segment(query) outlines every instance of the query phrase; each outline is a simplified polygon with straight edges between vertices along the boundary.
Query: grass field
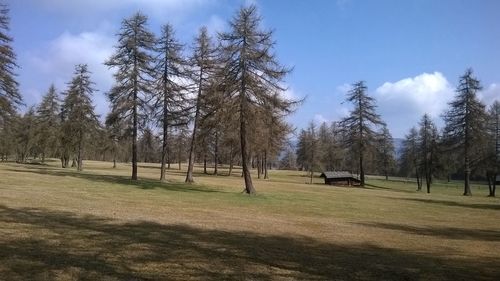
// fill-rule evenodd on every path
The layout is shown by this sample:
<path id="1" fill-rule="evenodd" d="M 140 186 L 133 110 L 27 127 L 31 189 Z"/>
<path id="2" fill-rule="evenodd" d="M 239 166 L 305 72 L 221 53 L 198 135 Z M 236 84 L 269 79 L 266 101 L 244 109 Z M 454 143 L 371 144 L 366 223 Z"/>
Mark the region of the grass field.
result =
<path id="1" fill-rule="evenodd" d="M 367 189 L 323 186 L 319 177 L 312 186 L 301 172 L 271 171 L 271 180 L 254 180 L 258 196 L 242 195 L 243 183 L 236 170 L 234 177 L 196 174 L 197 184 L 184 185 L 184 171 L 169 170 L 167 183 L 159 183 L 159 165 L 141 164 L 139 170 L 140 181 L 129 181 L 130 166 L 123 164 L 113 170 L 110 163 L 86 161 L 84 172 L 58 168 L 57 160 L 45 165 L 25 165 L 0 162 L 0 280 L 7 280 L 500 280 L 500 198 L 487 198 L 487 187 L 475 184 L 472 190 L 474 197 L 463 197 L 460 183 L 437 183 L 430 194 L 415 191 L 415 184 L 371 178 Z"/>

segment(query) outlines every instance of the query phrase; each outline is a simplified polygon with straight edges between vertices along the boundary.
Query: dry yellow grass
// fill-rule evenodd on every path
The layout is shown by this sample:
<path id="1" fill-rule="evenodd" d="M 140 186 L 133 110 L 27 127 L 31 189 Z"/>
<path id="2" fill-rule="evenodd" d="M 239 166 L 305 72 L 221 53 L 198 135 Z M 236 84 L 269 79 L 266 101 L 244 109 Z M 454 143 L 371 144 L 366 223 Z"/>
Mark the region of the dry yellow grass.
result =
<path id="1" fill-rule="evenodd" d="M 433 194 L 415 193 L 411 184 L 371 180 L 372 186 L 366 189 L 323 186 L 319 184 L 304 184 L 308 180 L 299 172 L 271 171 L 271 180 L 254 180 L 259 195 L 250 197 L 242 194 L 243 186 L 237 170 L 232 177 L 196 174 L 196 185 L 183 184 L 184 171 L 169 170 L 167 183 L 158 183 L 159 165 L 141 164 L 139 169 L 140 181 L 129 181 L 130 166 L 123 164 L 113 170 L 110 163 L 86 161 L 84 172 L 58 168 L 56 160 L 47 166 L 0 163 L 0 279 L 11 280 L 356 280 L 498 280 L 500 273 L 500 199 L 485 197 L 485 187 L 475 186 L 475 197 L 463 197 L 455 186 L 437 185 Z"/>

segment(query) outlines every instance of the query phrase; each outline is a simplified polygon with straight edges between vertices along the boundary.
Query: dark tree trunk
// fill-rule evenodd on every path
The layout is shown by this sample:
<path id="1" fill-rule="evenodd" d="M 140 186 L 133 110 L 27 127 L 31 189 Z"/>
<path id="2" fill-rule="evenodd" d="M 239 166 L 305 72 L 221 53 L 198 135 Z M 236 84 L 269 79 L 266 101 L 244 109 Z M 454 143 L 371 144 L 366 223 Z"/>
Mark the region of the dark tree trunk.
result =
<path id="1" fill-rule="evenodd" d="M 191 183 L 194 182 L 193 171 L 194 169 L 195 153 L 197 134 L 198 123 L 200 107 L 201 97 L 202 92 L 201 85 L 201 83 L 198 88 L 198 93 L 195 113 L 193 129 L 191 140 L 189 153 L 188 166 L 185 182 Z M 200 82 L 201 80 L 202 71 L 200 69 Z"/>
<path id="2" fill-rule="evenodd" d="M 80 134 L 80 138 L 78 147 L 77 164 L 77 169 L 78 171 L 82 171 L 83 169 L 82 150 L 82 134 Z"/>
<path id="3" fill-rule="evenodd" d="M 137 107 L 138 106 L 134 105 L 133 110 L 133 125 L 132 146 L 132 175 L 131 179 L 133 180 L 137 180 L 138 179 L 137 175 L 138 171 L 137 164 L 137 132 L 138 128 L 137 113 Z M 136 103 L 137 99 L 137 93 L 138 92 L 134 91 L 134 100 Z"/>
<path id="4" fill-rule="evenodd" d="M 216 130 L 215 135 L 215 140 L 214 157 L 214 170 L 213 174 L 216 175 L 218 175 L 218 160 L 219 162 L 218 155 L 218 133 Z"/>
<path id="5" fill-rule="evenodd" d="M 208 154 L 204 153 L 204 174 L 208 174 L 207 169 L 207 155 Z"/>
<path id="6" fill-rule="evenodd" d="M 229 167 L 228 176 L 231 176 L 233 168 L 233 146 L 232 142 L 230 146 L 229 163 Z"/>
<path id="7" fill-rule="evenodd" d="M 263 162 L 264 170 L 264 179 L 269 179 L 268 171 L 267 154 L 267 150 L 265 150 L 264 153 L 264 164 Z"/>
<path id="8" fill-rule="evenodd" d="M 166 123 L 164 120 L 163 127 L 163 140 L 162 145 L 161 164 L 160 179 L 161 181 L 165 181 L 166 170 L 166 166 L 168 150 L 168 144 L 167 146 L 168 138 L 168 128 Z M 163 117 L 166 118 L 166 116 Z"/>
<path id="9" fill-rule="evenodd" d="M 259 178 L 260 180 L 262 171 L 261 166 L 260 155 L 257 155 L 256 159 L 257 165 L 257 170 L 258 180 Z"/>
<path id="10" fill-rule="evenodd" d="M 416 168 L 416 172 L 417 186 L 417 191 L 421 191 L 422 185 L 421 179 L 420 175 L 419 170 L 420 169 Z"/>
<path id="11" fill-rule="evenodd" d="M 365 185 L 365 176 L 363 164 L 363 154 L 364 153 L 360 152 L 359 159 L 360 179 L 360 183 L 361 187 L 364 187 Z"/>
<path id="12" fill-rule="evenodd" d="M 241 95 L 240 108 L 240 137 L 242 160 L 242 173 L 244 178 L 245 184 L 245 192 L 248 194 L 255 194 L 256 192 L 253 185 L 249 168 L 248 167 L 247 143 L 247 138 L 246 118 L 245 114 L 246 110 L 245 84 L 243 83 L 240 95 Z"/>

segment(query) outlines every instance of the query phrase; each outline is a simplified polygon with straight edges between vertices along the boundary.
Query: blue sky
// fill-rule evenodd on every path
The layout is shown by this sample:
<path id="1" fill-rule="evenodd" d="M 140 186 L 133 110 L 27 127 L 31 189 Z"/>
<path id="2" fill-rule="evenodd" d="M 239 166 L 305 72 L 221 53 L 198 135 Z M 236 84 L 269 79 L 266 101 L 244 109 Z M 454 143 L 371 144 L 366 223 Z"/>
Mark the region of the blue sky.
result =
<path id="1" fill-rule="evenodd" d="M 317 122 L 338 120 L 348 113 L 350 105 L 342 103 L 350 84 L 360 80 L 367 81 L 369 93 L 377 99 L 378 109 L 395 137 L 403 137 L 410 127 L 417 123 L 421 115 L 427 112 L 441 125 L 440 115 L 453 97 L 458 78 L 468 66 L 474 69 L 484 88 L 479 97 L 487 104 L 500 97 L 500 1 L 448 0 L 435 1 L 429 0 L 389 0 L 371 1 L 367 0 L 295 1 L 277 0 L 273 1 L 190 0 L 7 0 L 11 10 L 11 33 L 18 58 L 21 89 L 27 104 L 36 104 L 52 82 L 62 91 L 76 63 L 87 63 L 94 74 L 93 78 L 99 91 L 95 96 L 96 111 L 101 114 L 108 112 L 105 94 L 113 82 L 110 71 L 101 63 L 112 53 L 121 20 L 139 9 L 150 17 L 150 28 L 156 32 L 162 24 L 169 22 L 174 25 L 179 39 L 189 46 L 199 27 L 205 24 L 213 34 L 226 28 L 226 23 L 243 4 L 255 3 L 263 17 L 263 28 L 272 28 L 277 42 L 275 50 L 282 63 L 295 68 L 286 80 L 290 90 L 285 94 L 300 98 L 306 96 L 306 102 L 288 119 L 298 128 L 305 127 L 310 120 Z"/>

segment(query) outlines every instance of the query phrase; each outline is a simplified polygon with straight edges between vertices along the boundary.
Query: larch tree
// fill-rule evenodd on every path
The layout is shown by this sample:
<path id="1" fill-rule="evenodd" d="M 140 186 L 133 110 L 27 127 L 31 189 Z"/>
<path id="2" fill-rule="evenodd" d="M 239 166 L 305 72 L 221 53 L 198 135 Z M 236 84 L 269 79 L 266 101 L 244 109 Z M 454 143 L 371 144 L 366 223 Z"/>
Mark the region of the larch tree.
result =
<path id="1" fill-rule="evenodd" d="M 423 175 L 425 178 L 427 194 L 431 192 L 430 191 L 436 163 L 438 139 L 438 134 L 437 129 L 435 125 L 428 114 L 424 114 L 421 119 L 419 126 L 420 126 L 418 143 L 419 145 L 419 157 L 422 169 Z"/>
<path id="2" fill-rule="evenodd" d="M 157 89 L 155 92 L 155 103 L 153 109 L 162 130 L 162 146 L 161 159 L 160 180 L 165 181 L 166 166 L 169 142 L 169 130 L 171 126 L 178 126 L 186 123 L 187 116 L 186 112 L 187 102 L 187 79 L 189 74 L 187 68 L 188 63 L 182 56 L 183 45 L 179 43 L 175 37 L 175 33 L 173 28 L 169 23 L 161 27 L 161 33 L 156 44 L 157 57 L 156 58 L 155 73 L 157 80 Z"/>
<path id="3" fill-rule="evenodd" d="M 90 72 L 86 64 L 76 65 L 73 77 L 68 86 L 68 88 L 64 95 L 62 110 L 64 111 L 66 131 L 64 132 L 72 138 L 73 150 L 76 154 L 76 160 L 77 170 L 80 171 L 83 169 L 83 163 L 84 151 L 88 141 L 90 141 L 90 136 L 95 133 L 99 126 L 98 116 L 94 112 L 94 107 L 92 104 L 92 95 L 96 90 L 93 88 L 94 82 L 91 81 Z"/>
<path id="4" fill-rule="evenodd" d="M 36 143 L 36 110 L 32 105 L 27 111 L 24 115 L 15 117 L 13 122 L 14 126 L 14 132 L 16 148 L 16 161 L 20 163 L 26 163 Z"/>
<path id="5" fill-rule="evenodd" d="M 500 174 L 500 101 L 496 100 L 490 107 L 488 111 L 488 124 L 487 132 L 488 130 L 487 155 L 486 159 L 487 167 L 487 174 L 489 190 L 489 197 L 496 197 L 496 179 Z"/>
<path id="6" fill-rule="evenodd" d="M 246 194 L 252 194 L 256 192 L 252 182 L 250 171 L 248 164 L 250 159 L 248 153 L 249 147 L 247 139 L 249 132 L 249 121 L 253 118 L 259 118 L 259 116 L 252 116 L 252 107 L 271 103 L 280 110 L 286 111 L 288 104 L 282 96 L 275 98 L 275 93 L 281 93 L 285 90 L 282 85 L 284 77 L 291 70 L 280 65 L 275 55 L 272 51 L 275 43 L 272 39 L 272 32 L 262 30 L 260 26 L 261 20 L 255 4 L 241 9 L 229 24 L 230 32 L 220 34 L 222 45 L 226 78 L 224 82 L 230 99 L 235 100 L 238 105 L 241 154 L 242 167 Z"/>
<path id="7" fill-rule="evenodd" d="M 132 138 L 132 180 L 137 180 L 137 163 L 138 159 L 137 152 L 137 141 L 139 126 L 146 118 L 148 110 L 148 102 L 150 99 L 152 91 L 151 89 L 153 73 L 153 69 L 152 64 L 154 60 L 152 53 L 154 49 L 155 39 L 154 34 L 149 31 L 147 27 L 147 17 L 139 12 L 134 15 L 122 21 L 121 28 L 118 34 L 118 44 L 115 48 L 115 53 L 104 63 L 110 68 L 115 70 L 114 76 L 115 80 L 115 84 L 108 94 L 112 109 L 118 118 L 123 119 L 126 124 L 130 127 Z"/>
<path id="8" fill-rule="evenodd" d="M 376 145 L 376 156 L 378 168 L 382 173 L 385 177 L 386 180 L 388 180 L 389 173 L 392 171 L 395 166 L 395 154 L 394 141 L 392 136 L 387 126 L 383 126 L 381 132 L 377 138 Z"/>
<path id="9" fill-rule="evenodd" d="M 40 104 L 37 108 L 38 137 L 38 141 L 42 156 L 42 164 L 44 160 L 49 151 L 51 156 L 55 155 L 55 150 L 58 146 L 60 129 L 60 112 L 61 106 L 59 97 L 55 86 L 52 84 L 49 88 L 47 93 L 43 96 Z"/>
<path id="10" fill-rule="evenodd" d="M 107 143 L 106 148 L 111 151 L 112 154 L 113 168 L 116 168 L 117 158 L 120 148 L 120 141 L 124 139 L 127 135 L 125 126 L 117 116 L 111 112 L 105 117 L 105 135 L 107 139 Z"/>
<path id="11" fill-rule="evenodd" d="M 472 167 L 480 161 L 474 157 L 479 155 L 478 151 L 481 147 L 484 139 L 486 119 L 485 106 L 477 99 L 477 92 L 482 89 L 480 82 L 473 74 L 472 69 L 467 69 L 465 73 L 460 77 L 459 84 L 456 90 L 457 94 L 454 100 L 449 103 L 450 108 L 443 116 L 445 122 L 444 137 L 457 149 L 461 150 L 463 154 L 464 184 L 464 191 L 463 195 L 468 196 L 472 195 L 470 185 L 470 176 Z"/>
<path id="12" fill-rule="evenodd" d="M 200 120 L 203 106 L 206 100 L 207 91 L 208 93 L 212 85 L 211 81 L 216 73 L 218 61 L 217 51 L 213 44 L 211 37 L 209 36 L 206 28 L 203 26 L 200 30 L 198 35 L 195 39 L 192 56 L 190 62 L 193 68 L 193 77 L 196 93 L 196 98 L 194 102 L 194 109 L 193 126 L 191 134 L 188 161 L 188 165 L 185 182 L 191 183 L 194 182 L 193 174 L 197 140 Z"/>
<path id="13" fill-rule="evenodd" d="M 341 122 L 341 126 L 345 136 L 346 136 L 345 143 L 352 151 L 357 153 L 361 186 L 365 186 L 365 181 L 364 160 L 367 149 L 374 144 L 377 134 L 373 126 L 383 126 L 384 124 L 380 117 L 375 111 L 376 107 L 374 98 L 369 96 L 367 93 L 367 88 L 364 81 L 360 81 L 353 84 L 351 89 L 348 93 L 346 101 L 352 103 L 354 107 L 351 111 L 348 117 L 344 118 Z"/>
<path id="14" fill-rule="evenodd" d="M 8 5 L 0 4 L 0 82 L 0 126 L 3 126 L 6 119 L 9 115 L 13 115 L 15 113 L 16 107 L 22 104 L 22 98 L 19 92 L 15 71 L 18 67 L 16 63 L 16 55 L 12 47 L 13 38 L 8 34 L 10 21 Z"/>

